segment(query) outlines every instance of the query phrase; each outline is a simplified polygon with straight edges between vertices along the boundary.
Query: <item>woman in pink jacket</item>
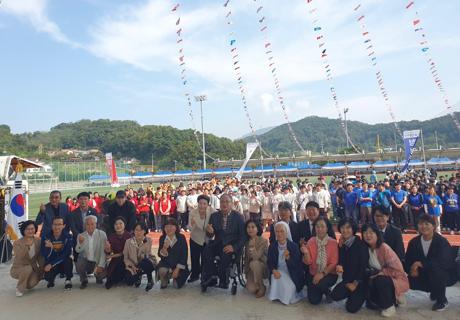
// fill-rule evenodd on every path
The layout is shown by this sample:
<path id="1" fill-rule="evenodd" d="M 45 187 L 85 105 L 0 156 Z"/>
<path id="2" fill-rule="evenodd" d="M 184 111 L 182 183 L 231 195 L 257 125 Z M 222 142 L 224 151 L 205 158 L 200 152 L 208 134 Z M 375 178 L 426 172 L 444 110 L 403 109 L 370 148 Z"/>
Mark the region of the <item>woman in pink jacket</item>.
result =
<path id="1" fill-rule="evenodd" d="M 388 245 L 384 243 L 382 234 L 376 226 L 372 224 L 367 224 L 362 227 L 362 232 L 363 238 L 369 249 L 369 265 L 367 270 L 368 282 L 368 296 L 366 306 L 372 309 L 380 309 L 383 317 L 390 317 L 396 314 L 395 304 L 403 305 L 406 303 L 405 298 L 405 294 L 409 289 L 409 285 L 408 278 L 404 270 L 401 262 L 397 255 Z"/>

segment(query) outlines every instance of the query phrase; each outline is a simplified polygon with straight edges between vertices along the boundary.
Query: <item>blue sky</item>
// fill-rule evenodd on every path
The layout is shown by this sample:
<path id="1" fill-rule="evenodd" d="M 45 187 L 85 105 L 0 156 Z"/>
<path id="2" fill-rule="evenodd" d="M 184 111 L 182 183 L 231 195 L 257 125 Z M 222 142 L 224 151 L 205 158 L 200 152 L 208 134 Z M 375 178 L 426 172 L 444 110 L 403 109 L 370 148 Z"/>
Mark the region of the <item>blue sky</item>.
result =
<path id="1" fill-rule="evenodd" d="M 171 125 L 178 128 L 191 128 L 191 124 L 180 78 L 176 39 L 176 17 L 170 10 L 178 1 L 157 0 L 4 0 L 0 5 L 0 123 L 8 124 L 14 132 L 45 130 L 62 122 L 102 118 L 135 120 L 142 124 Z M 229 41 L 231 37 L 237 40 L 241 70 L 247 94 L 249 110 L 256 129 L 282 124 L 284 118 L 275 97 L 275 90 L 264 52 L 264 39 L 260 32 L 256 9 L 262 4 L 288 114 L 291 122 L 313 115 L 337 118 L 337 112 L 330 96 L 307 5 L 304 0 L 230 0 L 235 36 L 230 37 L 225 18 L 227 11 L 222 5 L 225 1 L 207 0 L 183 0 L 178 12 L 183 30 L 183 47 L 187 64 L 188 88 L 191 94 L 207 94 L 209 99 L 205 104 L 205 131 L 236 139 L 249 131 L 232 68 Z M 365 0 L 362 7 L 397 120 L 428 119 L 445 113 L 440 95 L 435 87 L 411 23 L 413 15 L 405 10 L 406 0 Z M 314 0 L 326 41 L 336 89 L 341 105 L 350 107 L 348 119 L 374 123 L 391 121 L 378 90 L 373 69 L 370 65 L 353 9 L 359 2 L 347 0 Z M 445 88 L 453 104 L 460 101 L 460 64 L 458 58 L 460 46 L 460 32 L 457 15 L 460 10 L 460 2 L 456 0 L 431 1 L 417 0 L 416 6 L 422 19 Z M 199 127 L 199 106 L 194 102 L 195 127 Z"/>

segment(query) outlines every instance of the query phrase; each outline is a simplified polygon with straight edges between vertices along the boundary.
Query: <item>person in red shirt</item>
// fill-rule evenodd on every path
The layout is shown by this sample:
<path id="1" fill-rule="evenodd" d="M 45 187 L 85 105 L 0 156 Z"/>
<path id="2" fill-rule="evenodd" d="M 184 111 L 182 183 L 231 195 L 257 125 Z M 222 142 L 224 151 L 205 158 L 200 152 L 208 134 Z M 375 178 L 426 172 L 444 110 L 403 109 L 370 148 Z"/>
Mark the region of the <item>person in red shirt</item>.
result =
<path id="1" fill-rule="evenodd" d="M 154 218 L 155 224 L 155 231 L 157 232 L 161 232 L 162 226 L 161 221 L 160 202 L 161 204 L 161 194 L 157 192 L 154 197 L 151 207 Z"/>
<path id="2" fill-rule="evenodd" d="M 143 223 L 147 226 L 149 226 L 149 220 L 150 206 L 148 202 L 148 199 L 146 195 L 144 195 L 140 197 L 137 207 L 137 220 L 142 223 Z"/>
<path id="3" fill-rule="evenodd" d="M 168 197 L 166 193 L 163 193 L 161 199 L 160 204 L 161 224 L 163 226 L 165 225 L 166 221 L 166 220 L 169 216 L 171 212 L 171 202 Z"/>
<path id="4" fill-rule="evenodd" d="M 100 196 L 98 192 L 94 192 L 93 198 L 96 205 L 95 204 L 95 208 L 98 214 L 101 214 L 102 212 L 102 208 L 103 198 L 101 197 Z"/>
<path id="5" fill-rule="evenodd" d="M 170 191 L 168 191 L 167 194 L 169 201 L 170 199 L 171 204 L 171 208 L 170 213 L 171 217 L 176 218 L 174 219 L 178 220 L 177 207 L 177 203 L 174 195 L 170 193 L 172 192 Z"/>

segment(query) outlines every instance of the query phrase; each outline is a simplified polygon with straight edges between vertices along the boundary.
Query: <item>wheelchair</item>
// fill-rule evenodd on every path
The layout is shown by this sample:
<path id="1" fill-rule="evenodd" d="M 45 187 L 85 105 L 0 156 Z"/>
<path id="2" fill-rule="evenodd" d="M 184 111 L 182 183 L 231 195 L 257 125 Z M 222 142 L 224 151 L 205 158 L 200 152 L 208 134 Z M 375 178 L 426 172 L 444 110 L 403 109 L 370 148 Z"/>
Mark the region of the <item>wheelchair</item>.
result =
<path id="1" fill-rule="evenodd" d="M 239 254 L 232 253 L 231 261 L 226 271 L 227 277 L 229 280 L 231 292 L 232 295 L 236 295 L 237 291 L 238 283 L 243 289 L 246 285 L 246 280 L 244 272 L 244 257 L 243 253 Z M 220 260 L 220 256 L 215 256 L 214 261 L 217 268 Z"/>

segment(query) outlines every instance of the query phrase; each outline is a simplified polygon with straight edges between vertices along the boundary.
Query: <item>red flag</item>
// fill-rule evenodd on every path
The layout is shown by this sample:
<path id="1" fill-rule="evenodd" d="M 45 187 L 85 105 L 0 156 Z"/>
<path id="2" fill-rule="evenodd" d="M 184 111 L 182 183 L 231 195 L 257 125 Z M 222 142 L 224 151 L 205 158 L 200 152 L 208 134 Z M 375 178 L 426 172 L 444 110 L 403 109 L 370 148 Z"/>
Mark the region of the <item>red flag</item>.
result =
<path id="1" fill-rule="evenodd" d="M 265 48 L 268 48 L 271 44 L 272 43 L 268 42 L 265 44 Z"/>
<path id="2" fill-rule="evenodd" d="M 417 19 L 413 21 L 413 24 L 414 26 L 420 23 L 420 19 Z"/>
<path id="3" fill-rule="evenodd" d="M 362 21 L 360 20 L 364 19 L 365 16 L 363 15 L 359 17 L 358 20 L 358 21 Z"/>

